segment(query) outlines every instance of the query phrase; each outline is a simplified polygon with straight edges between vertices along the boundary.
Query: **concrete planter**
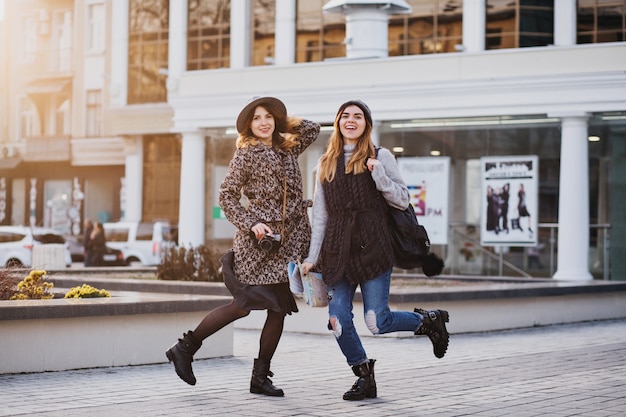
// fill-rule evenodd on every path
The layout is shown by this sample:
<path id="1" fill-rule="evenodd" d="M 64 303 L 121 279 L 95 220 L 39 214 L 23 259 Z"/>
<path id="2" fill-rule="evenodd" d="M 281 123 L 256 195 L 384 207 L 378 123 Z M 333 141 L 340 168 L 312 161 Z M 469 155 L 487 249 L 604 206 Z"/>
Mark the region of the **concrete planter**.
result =
<path id="1" fill-rule="evenodd" d="M 210 309 L 229 301 L 228 297 L 154 293 L 128 293 L 112 291 L 112 298 L 0 301 L 0 350 L 2 357 L 0 364 L 0 373 L 38 372 L 85 368 L 134 365 L 166 362 L 165 352 L 183 333 L 196 325 Z M 205 345 L 196 354 L 197 359 L 233 355 L 233 326 L 229 325 L 211 337 L 213 342 Z"/>
<path id="2" fill-rule="evenodd" d="M 161 363 L 167 361 L 164 353 L 182 333 L 195 327 L 208 311 L 232 300 L 223 283 L 208 283 L 109 278 L 105 276 L 85 276 L 82 272 L 77 278 L 66 272 L 53 273 L 51 277 L 56 289 L 73 287 L 84 283 L 109 290 L 114 297 L 91 299 L 64 299 L 0 302 L 0 351 L 4 357 L 0 365 L 0 373 L 36 372 L 83 368 Z M 612 281 L 563 281 L 528 279 L 495 279 L 490 282 L 477 279 L 472 285 L 431 287 L 417 286 L 392 286 L 390 305 L 392 309 L 412 311 L 414 307 L 447 309 L 452 317 L 447 329 L 452 333 L 478 332 L 626 317 L 626 282 Z M 210 343 L 205 343 L 195 357 L 206 358 L 233 355 L 233 328 L 261 329 L 266 317 L 265 311 L 254 311 L 248 316 L 228 326 L 211 337 Z M 327 308 L 312 308 L 299 301 L 300 312 L 287 317 L 285 321 L 285 331 L 318 334 L 332 337 L 326 327 L 328 319 Z M 360 294 L 356 294 L 354 307 L 355 323 L 360 336 L 372 336 L 363 323 Z M 390 334 L 384 337 L 413 337 L 412 331 Z M 437 279 L 445 283 L 445 276 Z"/>

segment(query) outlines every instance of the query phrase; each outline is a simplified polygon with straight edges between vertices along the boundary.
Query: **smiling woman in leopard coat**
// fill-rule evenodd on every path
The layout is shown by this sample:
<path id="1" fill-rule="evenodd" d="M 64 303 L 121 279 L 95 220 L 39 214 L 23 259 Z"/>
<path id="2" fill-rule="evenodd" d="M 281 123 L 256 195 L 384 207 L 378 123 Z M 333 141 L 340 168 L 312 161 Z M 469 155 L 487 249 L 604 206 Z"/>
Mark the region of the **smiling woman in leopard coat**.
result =
<path id="1" fill-rule="evenodd" d="M 279 99 L 272 97 L 254 97 L 244 106 L 237 119 L 238 136 L 235 153 L 219 191 L 219 203 L 226 217 L 236 228 L 232 249 L 221 258 L 225 284 L 233 296 L 233 301 L 210 311 L 194 330 L 189 332 L 165 353 L 174 363 L 178 376 L 190 385 L 197 383 L 191 365 L 193 354 L 202 346 L 202 341 L 226 325 L 249 314 L 251 310 L 267 310 L 267 318 L 261 334 L 259 354 L 254 363 L 249 392 L 271 396 L 284 396 L 283 390 L 274 386 L 271 380 L 270 363 L 282 334 L 285 315 L 299 311 L 289 288 L 287 266 L 289 261 L 302 260 L 308 254 L 311 228 L 307 210 L 313 202 L 303 199 L 302 178 L 298 162 L 299 155 L 315 141 L 320 131 L 320 125 L 309 120 L 288 116 L 285 105 Z"/>

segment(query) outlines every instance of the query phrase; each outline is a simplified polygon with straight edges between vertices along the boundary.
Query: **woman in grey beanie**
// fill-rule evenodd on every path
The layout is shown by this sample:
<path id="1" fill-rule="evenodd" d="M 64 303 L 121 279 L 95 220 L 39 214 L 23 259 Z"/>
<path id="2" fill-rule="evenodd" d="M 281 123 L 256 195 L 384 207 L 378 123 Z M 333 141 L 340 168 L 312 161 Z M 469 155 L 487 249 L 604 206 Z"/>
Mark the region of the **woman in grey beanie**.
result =
<path id="1" fill-rule="evenodd" d="M 432 343 L 435 356 L 441 359 L 447 351 L 449 337 L 445 324 L 450 314 L 444 310 L 391 311 L 388 304 L 393 256 L 386 219 L 386 205 L 403 210 L 410 204 L 408 190 L 401 176 L 393 154 L 385 148 L 376 149 L 371 138 L 373 123 L 369 107 L 360 100 L 350 100 L 340 106 L 334 121 L 334 129 L 325 152 L 319 160 L 313 206 L 312 237 L 308 256 L 303 263 L 303 272 L 307 273 L 314 267 L 320 271 L 328 287 L 329 330 L 333 333 L 348 364 L 358 378 L 352 387 L 343 396 L 343 400 L 361 400 L 378 396 L 373 367 L 376 360 L 368 358 L 353 322 L 353 300 L 357 287 L 360 287 L 363 301 L 365 324 L 374 335 L 400 331 L 412 331 L 417 335 L 427 335 Z"/>

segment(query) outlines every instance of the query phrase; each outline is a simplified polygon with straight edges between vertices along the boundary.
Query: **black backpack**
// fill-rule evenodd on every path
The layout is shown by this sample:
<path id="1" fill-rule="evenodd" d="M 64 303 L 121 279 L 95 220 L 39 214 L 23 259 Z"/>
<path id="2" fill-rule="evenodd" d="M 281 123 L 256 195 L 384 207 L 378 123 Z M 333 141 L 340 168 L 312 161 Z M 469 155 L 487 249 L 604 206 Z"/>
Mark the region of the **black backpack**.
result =
<path id="1" fill-rule="evenodd" d="M 442 272 L 444 265 L 443 260 L 435 254 L 430 252 L 430 241 L 426 229 L 418 222 L 412 203 L 406 209 L 400 210 L 387 204 L 387 219 L 389 228 L 391 244 L 394 256 L 394 266 L 404 269 L 412 269 L 421 267 L 425 275 L 430 277 L 438 275 Z M 377 158 L 379 148 L 376 148 L 376 156 Z"/>

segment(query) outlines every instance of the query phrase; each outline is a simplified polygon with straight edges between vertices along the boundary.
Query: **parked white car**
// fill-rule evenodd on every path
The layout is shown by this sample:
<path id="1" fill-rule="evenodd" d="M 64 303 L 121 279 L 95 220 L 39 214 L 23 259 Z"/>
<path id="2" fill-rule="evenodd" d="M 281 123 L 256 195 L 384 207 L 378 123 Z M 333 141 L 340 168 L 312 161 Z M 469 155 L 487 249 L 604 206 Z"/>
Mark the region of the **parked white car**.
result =
<path id="1" fill-rule="evenodd" d="M 65 247 L 65 263 L 67 267 L 71 266 L 72 261 L 69 246 L 62 235 L 56 231 L 52 229 L 38 227 L 18 226 L 0 226 L 0 265 L 7 267 L 31 267 L 33 247 L 37 245 L 54 244 L 63 244 Z"/>
<path id="2" fill-rule="evenodd" d="M 173 243 L 172 228 L 168 222 L 112 222 L 103 224 L 107 246 L 121 250 L 127 265 L 129 265 L 134 262 L 139 262 L 146 266 L 152 266 L 160 264 L 162 259 L 161 249 Z"/>

